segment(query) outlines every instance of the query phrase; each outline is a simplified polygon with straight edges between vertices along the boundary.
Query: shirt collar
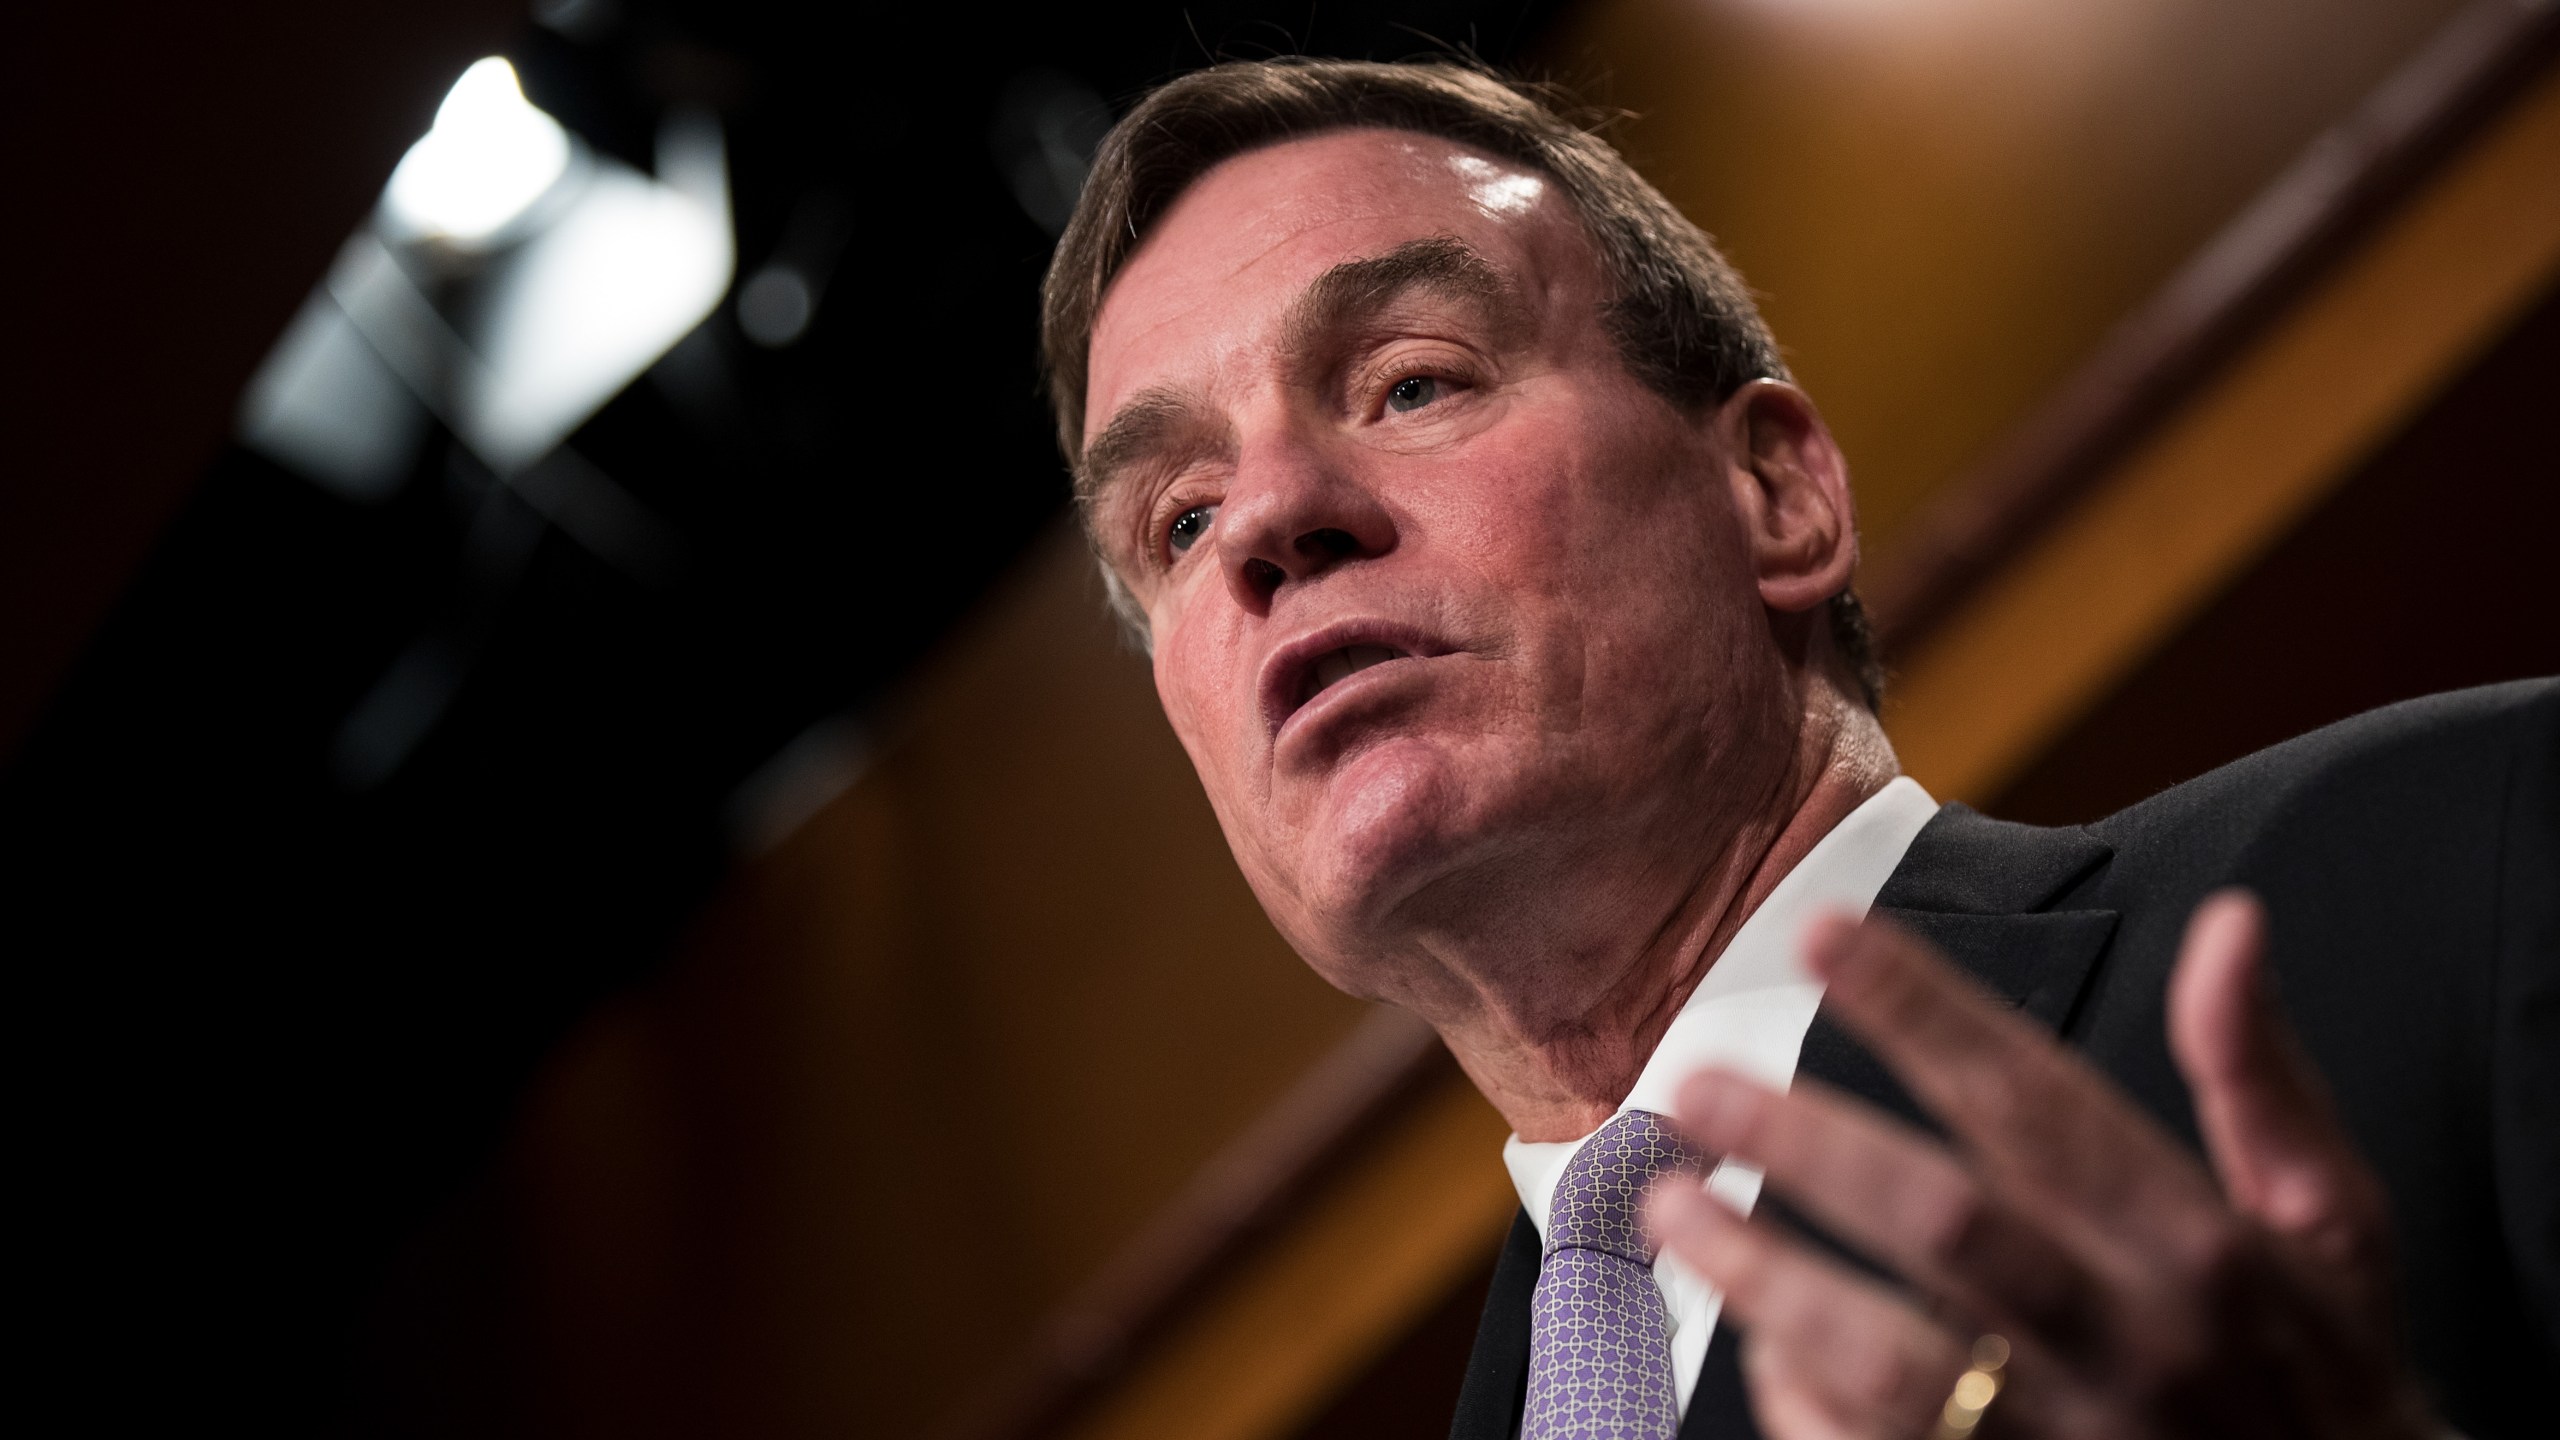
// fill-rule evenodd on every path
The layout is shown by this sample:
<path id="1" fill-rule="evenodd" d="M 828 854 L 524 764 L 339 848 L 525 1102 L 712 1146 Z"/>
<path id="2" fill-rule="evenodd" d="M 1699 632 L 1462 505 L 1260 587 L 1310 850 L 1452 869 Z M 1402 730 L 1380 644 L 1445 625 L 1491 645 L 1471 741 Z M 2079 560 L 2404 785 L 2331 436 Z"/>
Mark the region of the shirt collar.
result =
<path id="1" fill-rule="evenodd" d="M 1669 1115 L 1680 1084 L 1704 1065 L 1717 1064 L 1781 1087 L 1789 1083 L 1823 987 L 1801 967 L 1799 939 L 1805 926 L 1818 915 L 1841 911 L 1863 915 L 1939 806 L 1915 780 L 1899 776 L 1844 817 L 1784 876 L 1737 931 L 1670 1024 L 1618 1110 L 1638 1108 Z M 1525 1208 L 1543 1239 L 1555 1183 L 1582 1140 L 1526 1143 L 1515 1134 L 1505 1143 L 1504 1160 Z"/>

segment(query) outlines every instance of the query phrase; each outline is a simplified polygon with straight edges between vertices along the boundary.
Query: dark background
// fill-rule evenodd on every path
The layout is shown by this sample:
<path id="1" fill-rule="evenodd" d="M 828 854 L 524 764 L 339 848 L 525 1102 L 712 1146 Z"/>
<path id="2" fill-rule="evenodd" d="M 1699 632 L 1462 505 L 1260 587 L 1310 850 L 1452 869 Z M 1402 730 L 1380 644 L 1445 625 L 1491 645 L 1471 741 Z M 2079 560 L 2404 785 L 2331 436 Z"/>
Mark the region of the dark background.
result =
<path id="1" fill-rule="evenodd" d="M 73 513 L 33 491 L 77 472 L 96 432 L 136 422 L 96 292 L 261 278 L 244 299 L 281 321 L 464 62 L 473 25 L 503 41 L 533 100 L 598 148 L 648 170 L 657 122 L 675 104 L 715 109 L 727 134 L 742 278 L 814 212 L 846 215 L 835 274 L 804 339 L 779 351 L 747 344 L 728 305 L 571 441 L 682 537 L 672 574 L 635 579 L 502 494 L 441 434 L 393 499 L 351 504 L 237 447 L 214 455 L 12 757 L 0 791 L 0 878 L 24 1028 L 35 1365 L 103 1430 L 177 1417 L 252 1416 L 270 1433 L 346 1424 L 352 1338 L 391 1249 L 483 1160 L 533 1064 L 580 1013 L 655 968 L 730 860 L 741 784 L 812 723 L 872 706 L 1059 513 L 1065 484 L 1035 381 L 1035 301 L 1050 238 L 1008 183 L 1004 105 L 1071 81 L 1114 103 L 1213 54 L 1410 55 L 1456 43 L 1501 60 L 1538 31 L 1548 4 L 1035 8 L 995 22 L 934 9 L 660 2 L 586 7 L 582 23 L 527 27 L 502 14 L 388 15 L 367 23 L 289 9 L 225 25 L 165 10 L 45 20 L 46 63 L 66 194 L 108 206 L 54 255 L 51 365 L 52 452 L 12 505 L 56 506 L 55 546 L 12 584 L 57 607 L 153 528 L 147 491 L 128 515 Z M 429 52 L 408 135 L 349 137 L 336 190 L 260 170 L 258 121 L 292 132 L 306 162 L 317 85 L 347 44 Z M 330 757 L 350 714 L 405 653 L 447 656 L 463 677 L 421 741 L 385 777 L 352 779 Z M 149 380 L 231 395 L 256 354 L 152 336 Z M 220 166 L 171 162 L 165 140 L 211 103 L 241 146 Z M 242 188 L 289 211 L 272 229 L 243 214 Z M 287 233 L 298 267 L 267 253 Z"/>

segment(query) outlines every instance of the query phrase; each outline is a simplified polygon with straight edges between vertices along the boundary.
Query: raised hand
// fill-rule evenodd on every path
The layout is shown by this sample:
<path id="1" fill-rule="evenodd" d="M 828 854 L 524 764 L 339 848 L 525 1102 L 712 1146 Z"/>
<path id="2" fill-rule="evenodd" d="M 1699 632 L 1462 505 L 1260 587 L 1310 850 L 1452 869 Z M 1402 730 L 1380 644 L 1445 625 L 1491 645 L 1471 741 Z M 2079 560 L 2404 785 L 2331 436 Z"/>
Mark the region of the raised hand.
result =
<path id="1" fill-rule="evenodd" d="M 1691 1182 L 1657 1187 L 1647 1215 L 1658 1241 L 1726 1293 L 1724 1316 L 1745 1329 L 1743 1364 L 1756 1412 L 1770 1438 L 1963 1434 L 1978 1413 L 1982 1435 L 2437 1437 L 2396 1344 L 2385 1202 L 2259 980 L 2266 921 L 2254 898 L 2228 890 L 2201 905 L 2190 923 L 2169 993 L 2170 1046 L 2194 1096 L 2211 1172 L 2089 1065 L 1979 991 L 1924 943 L 1881 922 L 1824 924 L 1808 940 L 1808 965 L 1828 983 L 1827 1008 L 1869 1045 L 1952 1137 L 1946 1144 L 1813 1082 L 1781 1094 L 1713 1070 L 1685 1086 L 1677 1121 L 1699 1147 L 1755 1165 L 1804 1213 L 1901 1275 L 1912 1288 L 1899 1291 L 1840 1263 L 1768 1219 L 1741 1219 Z M 1974 1400 L 1998 1386 L 1986 1409 L 1949 1403 L 1961 1378 Z"/>

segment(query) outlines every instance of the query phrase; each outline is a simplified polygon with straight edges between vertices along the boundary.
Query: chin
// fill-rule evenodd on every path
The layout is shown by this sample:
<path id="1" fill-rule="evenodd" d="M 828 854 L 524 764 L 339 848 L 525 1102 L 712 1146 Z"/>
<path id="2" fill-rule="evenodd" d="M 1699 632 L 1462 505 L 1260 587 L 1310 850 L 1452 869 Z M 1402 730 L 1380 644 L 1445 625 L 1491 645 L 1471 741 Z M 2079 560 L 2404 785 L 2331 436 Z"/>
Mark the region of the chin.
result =
<path id="1" fill-rule="evenodd" d="M 1450 869 L 1482 838 L 1482 827 L 1467 822 L 1480 808 L 1454 758 L 1418 741 L 1399 741 L 1377 746 L 1345 764 L 1328 785 L 1320 821 L 1309 837 L 1299 889 L 1311 928 L 1353 948 L 1388 925 L 1400 904 Z"/>

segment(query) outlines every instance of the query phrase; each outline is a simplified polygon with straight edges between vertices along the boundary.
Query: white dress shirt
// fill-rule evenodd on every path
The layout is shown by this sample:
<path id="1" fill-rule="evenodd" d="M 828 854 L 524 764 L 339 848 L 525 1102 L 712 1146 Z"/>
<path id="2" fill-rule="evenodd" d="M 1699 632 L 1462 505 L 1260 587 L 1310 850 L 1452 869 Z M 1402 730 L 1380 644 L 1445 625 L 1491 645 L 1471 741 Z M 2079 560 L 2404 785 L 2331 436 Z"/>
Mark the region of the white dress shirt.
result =
<path id="1" fill-rule="evenodd" d="M 1893 781 L 1846 816 L 1787 873 L 1735 934 L 1667 1030 L 1619 1108 L 1671 1114 L 1679 1085 L 1701 1068 L 1718 1064 L 1778 1088 L 1790 1085 L 1823 989 L 1800 965 L 1799 938 L 1815 916 L 1840 911 L 1863 915 L 1938 806 L 1918 783 L 1904 776 Z M 1685 1416 L 1721 1305 L 1722 1295 L 1667 1253 L 1656 1261 L 1653 1274 L 1669 1311 L 1671 1352 L 1680 1411 Z M 1525 1209 L 1544 1242 L 1556 1184 L 1583 1141 L 1525 1143 L 1515 1133 L 1506 1144 L 1503 1157 Z M 1759 1169 L 1727 1161 L 1713 1170 L 1707 1188 L 1739 1212 L 1748 1214 L 1762 1186 Z"/>

